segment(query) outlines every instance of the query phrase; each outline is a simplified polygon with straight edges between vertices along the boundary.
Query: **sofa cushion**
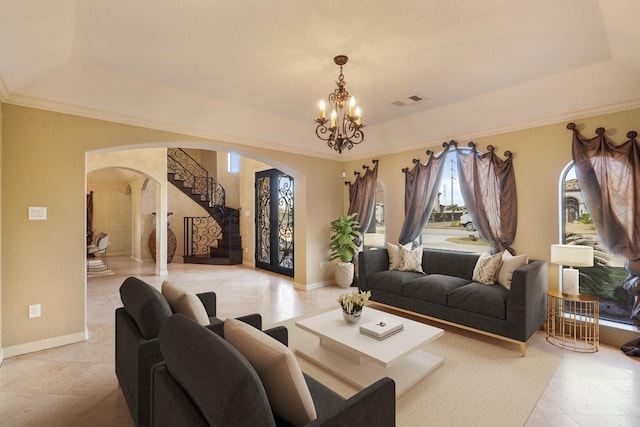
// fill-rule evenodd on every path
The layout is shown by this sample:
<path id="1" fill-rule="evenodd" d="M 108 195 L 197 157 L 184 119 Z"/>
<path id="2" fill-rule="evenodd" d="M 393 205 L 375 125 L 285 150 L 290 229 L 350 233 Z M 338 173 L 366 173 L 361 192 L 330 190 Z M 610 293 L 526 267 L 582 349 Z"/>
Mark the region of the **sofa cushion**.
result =
<path id="1" fill-rule="evenodd" d="M 480 314 L 495 318 L 506 319 L 507 298 L 509 291 L 501 285 L 485 285 L 475 282 L 473 282 L 465 286 L 463 286 L 451 291 L 448 296 L 447 303 L 449 307 L 460 309 L 466 311 Z"/>
<path id="2" fill-rule="evenodd" d="M 478 254 L 456 251 L 440 249 L 425 249 L 423 252 L 423 271 L 427 274 L 439 274 L 463 278 L 472 281 L 473 271 L 479 256 Z"/>
<path id="3" fill-rule="evenodd" d="M 453 290 L 470 283 L 469 280 L 456 277 L 437 274 L 431 274 L 411 280 L 402 286 L 402 295 L 408 297 L 425 301 L 447 306 L 447 295 Z"/>
<path id="4" fill-rule="evenodd" d="M 174 313 L 179 313 L 183 314 L 201 325 L 210 325 L 210 320 L 204 306 L 199 298 L 195 294 L 188 291 L 175 283 L 166 280 L 162 282 L 161 290 L 162 294 L 166 299 Z"/>
<path id="5" fill-rule="evenodd" d="M 412 245 L 410 242 L 404 245 L 398 245 L 387 242 L 386 246 L 388 253 L 389 261 L 389 265 L 388 270 L 397 270 L 400 265 L 400 260 L 399 247 L 401 246 L 406 249 L 410 250 Z"/>
<path id="6" fill-rule="evenodd" d="M 378 290 L 399 295 L 402 295 L 402 288 L 405 283 L 425 275 L 421 273 L 411 272 L 403 272 L 395 270 L 384 271 L 378 272 L 370 276 L 367 281 L 367 287 L 370 289 Z"/>
<path id="7" fill-rule="evenodd" d="M 513 272 L 517 269 L 527 264 L 529 259 L 527 254 L 517 256 L 513 256 L 508 250 L 505 250 L 502 257 L 502 263 L 498 275 L 497 282 L 501 285 L 505 287 L 506 289 L 510 289 L 512 278 Z"/>
<path id="8" fill-rule="evenodd" d="M 277 416 L 294 425 L 299 426 L 304 425 L 314 420 L 317 416 L 313 400 L 303 374 L 293 353 L 284 345 L 266 334 L 247 324 L 236 319 L 226 319 L 224 327 L 225 338 L 244 355 L 254 368 L 258 374 L 266 391 L 272 410 Z"/>
<path id="9" fill-rule="evenodd" d="M 222 338 L 183 315 L 177 313 L 167 320 L 160 334 L 160 345 L 169 372 L 191 398 L 202 413 L 209 425 L 224 426 L 240 425 L 247 426 L 274 426 L 275 424 L 265 390 L 255 370 L 241 353 Z"/>
<path id="10" fill-rule="evenodd" d="M 145 339 L 152 339 L 158 337 L 160 329 L 164 323 L 172 314 L 171 308 L 160 292 L 148 284 L 141 280 L 134 277 L 129 277 L 123 283 L 120 288 L 120 295 L 125 310 L 134 321 Z"/>
<path id="11" fill-rule="evenodd" d="M 400 259 L 400 263 L 397 270 L 404 271 L 410 271 L 414 272 L 423 273 L 422 264 L 423 246 L 421 245 L 413 249 L 408 249 L 403 246 L 398 246 Z"/>
<path id="12" fill-rule="evenodd" d="M 500 252 L 492 255 L 488 252 L 484 252 L 479 258 L 473 272 L 473 281 L 487 285 L 491 285 L 496 283 L 502 260 L 502 253 Z"/>

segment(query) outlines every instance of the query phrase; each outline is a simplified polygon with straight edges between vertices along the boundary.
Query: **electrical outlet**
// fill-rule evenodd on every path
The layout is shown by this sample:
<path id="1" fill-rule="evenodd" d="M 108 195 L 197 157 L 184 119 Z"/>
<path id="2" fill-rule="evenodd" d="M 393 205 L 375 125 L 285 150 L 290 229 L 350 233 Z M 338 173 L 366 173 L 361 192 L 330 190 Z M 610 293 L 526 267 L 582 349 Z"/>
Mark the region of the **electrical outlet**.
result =
<path id="1" fill-rule="evenodd" d="M 36 318 L 41 316 L 41 305 L 39 304 L 32 304 L 34 305 L 29 305 L 29 318 Z"/>

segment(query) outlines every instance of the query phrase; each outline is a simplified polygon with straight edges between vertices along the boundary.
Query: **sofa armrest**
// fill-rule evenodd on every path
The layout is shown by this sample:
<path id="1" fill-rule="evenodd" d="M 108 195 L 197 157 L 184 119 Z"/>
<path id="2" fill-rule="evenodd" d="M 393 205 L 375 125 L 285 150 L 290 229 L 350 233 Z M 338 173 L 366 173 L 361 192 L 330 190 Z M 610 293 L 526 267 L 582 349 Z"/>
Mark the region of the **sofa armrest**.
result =
<path id="1" fill-rule="evenodd" d="M 208 317 L 216 317 L 216 308 L 217 304 L 215 292 L 206 292 L 197 294 L 197 298 L 198 297 L 202 303 L 207 313 Z"/>
<path id="2" fill-rule="evenodd" d="M 262 319 L 260 314 L 256 313 L 238 317 L 236 319 L 248 324 L 252 326 L 257 329 L 262 330 Z M 211 323 L 205 326 L 208 329 L 212 331 L 224 339 L 224 321 L 216 318 L 214 319 L 210 319 Z"/>
<path id="3" fill-rule="evenodd" d="M 262 319 L 260 314 L 256 313 L 252 314 L 251 314 L 238 317 L 236 319 L 248 324 L 259 330 L 262 330 Z"/>
<path id="4" fill-rule="evenodd" d="M 379 427 L 395 426 L 396 411 L 395 383 L 391 378 L 386 377 L 377 381 L 343 402 L 330 413 L 308 424 L 309 427 L 326 426 L 336 427 L 349 426 L 356 426 Z"/>
<path id="5" fill-rule="evenodd" d="M 282 326 L 278 326 L 268 329 L 264 330 L 264 333 L 270 336 L 286 346 L 288 346 L 288 331 L 286 327 Z"/>
<path id="6" fill-rule="evenodd" d="M 122 307 L 115 310 L 115 372 L 135 425 L 148 425 L 150 414 L 150 396 L 151 366 L 163 360 L 158 338 L 146 339 L 142 336 L 136 324 Z"/>
<path id="7" fill-rule="evenodd" d="M 368 290 L 367 283 L 369 277 L 377 272 L 384 271 L 389 269 L 389 260 L 388 251 L 385 249 L 379 249 L 362 252 L 359 254 L 358 263 L 358 285 L 361 290 Z"/>
<path id="8" fill-rule="evenodd" d="M 507 337 L 525 342 L 539 329 L 546 320 L 548 281 L 548 265 L 546 261 L 536 260 L 514 271 L 507 303 Z"/>

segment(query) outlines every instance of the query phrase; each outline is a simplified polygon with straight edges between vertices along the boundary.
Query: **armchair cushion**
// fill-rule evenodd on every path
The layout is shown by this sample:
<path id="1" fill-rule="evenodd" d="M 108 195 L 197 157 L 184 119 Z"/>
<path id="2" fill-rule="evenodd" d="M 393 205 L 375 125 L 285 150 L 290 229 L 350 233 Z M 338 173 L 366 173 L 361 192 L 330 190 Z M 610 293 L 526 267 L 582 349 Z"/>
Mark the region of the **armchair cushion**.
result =
<path id="1" fill-rule="evenodd" d="M 166 299 L 173 313 L 181 313 L 198 323 L 205 326 L 211 324 L 210 319 L 204 306 L 201 300 L 196 294 L 189 292 L 185 289 L 169 281 L 165 280 L 162 284 L 161 288 L 162 294 Z"/>
<path id="2" fill-rule="evenodd" d="M 251 364 L 258 374 L 266 391 L 273 413 L 293 425 L 302 426 L 317 418 L 314 402 L 303 374 L 294 355 L 286 346 L 260 331 L 236 319 L 227 319 L 224 326 L 225 337 Z"/>
<path id="3" fill-rule="evenodd" d="M 129 277 L 123 283 L 120 288 L 120 294 L 122 302 L 126 311 L 131 317 L 139 328 L 140 332 L 145 339 L 157 338 L 164 321 L 172 315 L 171 309 L 166 300 L 159 291 L 141 280 L 134 277 Z"/>

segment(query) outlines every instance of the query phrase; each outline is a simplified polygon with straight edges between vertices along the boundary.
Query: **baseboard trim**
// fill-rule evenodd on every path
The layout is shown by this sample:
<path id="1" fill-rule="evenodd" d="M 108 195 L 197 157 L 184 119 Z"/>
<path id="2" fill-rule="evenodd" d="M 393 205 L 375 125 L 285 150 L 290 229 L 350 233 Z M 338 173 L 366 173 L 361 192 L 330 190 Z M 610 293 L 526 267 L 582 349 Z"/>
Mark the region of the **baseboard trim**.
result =
<path id="1" fill-rule="evenodd" d="M 88 331 L 84 331 L 73 334 L 46 339 L 13 346 L 0 349 L 0 356 L 4 351 L 4 357 L 8 358 L 34 352 L 58 347 L 64 345 L 71 344 L 88 340 Z M 0 361 L 3 359 L 0 357 Z"/>
<path id="2" fill-rule="evenodd" d="M 307 291 L 308 291 L 320 288 L 334 285 L 334 281 L 325 281 L 321 282 L 317 282 L 309 284 L 302 284 L 294 282 L 294 288 L 298 290 Z"/>

